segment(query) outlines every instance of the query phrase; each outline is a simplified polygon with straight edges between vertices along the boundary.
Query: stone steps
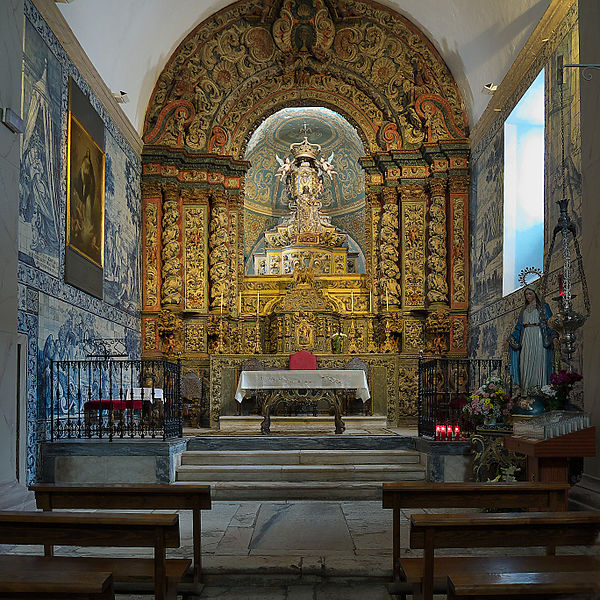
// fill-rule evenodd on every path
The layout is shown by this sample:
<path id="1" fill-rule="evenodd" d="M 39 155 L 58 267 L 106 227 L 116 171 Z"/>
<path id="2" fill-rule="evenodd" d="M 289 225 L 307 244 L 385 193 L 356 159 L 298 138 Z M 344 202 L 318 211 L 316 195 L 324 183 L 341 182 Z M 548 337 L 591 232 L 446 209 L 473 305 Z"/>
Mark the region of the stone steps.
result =
<path id="1" fill-rule="evenodd" d="M 211 484 L 212 499 L 237 501 L 244 500 L 379 500 L 381 496 L 381 484 L 385 481 L 424 481 L 425 469 L 419 453 L 413 450 L 365 450 L 361 449 L 333 450 L 290 449 L 286 450 L 189 450 L 183 453 L 176 480 L 181 483 Z"/>
<path id="2" fill-rule="evenodd" d="M 420 453 L 401 450 L 326 450 L 249 450 L 243 451 L 227 450 L 218 452 L 212 451 L 188 451 L 183 454 L 181 464 L 185 466 L 200 465 L 326 465 L 382 464 L 395 464 L 420 463 Z"/>

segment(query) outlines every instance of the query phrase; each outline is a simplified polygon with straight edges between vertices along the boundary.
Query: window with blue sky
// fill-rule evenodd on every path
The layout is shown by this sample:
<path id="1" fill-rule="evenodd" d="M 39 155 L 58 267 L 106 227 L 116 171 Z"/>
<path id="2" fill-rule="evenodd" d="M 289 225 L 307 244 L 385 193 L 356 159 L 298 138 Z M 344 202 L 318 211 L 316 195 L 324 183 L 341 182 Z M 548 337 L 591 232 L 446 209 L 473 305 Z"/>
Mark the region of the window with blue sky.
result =
<path id="1" fill-rule="evenodd" d="M 530 87 L 517 104 L 504 124 L 504 226 L 503 249 L 503 295 L 507 295 L 520 287 L 518 277 L 521 270 L 526 267 L 538 267 L 541 271 L 543 264 L 544 230 L 544 71 L 542 70 Z"/>

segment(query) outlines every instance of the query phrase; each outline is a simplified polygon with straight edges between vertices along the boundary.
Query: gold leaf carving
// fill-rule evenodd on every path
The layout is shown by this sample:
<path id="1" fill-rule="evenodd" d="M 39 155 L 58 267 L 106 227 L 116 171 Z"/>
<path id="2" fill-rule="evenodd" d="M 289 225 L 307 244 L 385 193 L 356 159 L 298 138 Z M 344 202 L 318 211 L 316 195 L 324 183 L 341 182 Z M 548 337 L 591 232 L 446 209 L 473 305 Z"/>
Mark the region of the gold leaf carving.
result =
<path id="1" fill-rule="evenodd" d="M 428 272 L 427 277 L 427 299 L 429 303 L 447 303 L 448 299 L 447 269 L 446 262 L 447 257 L 446 242 L 446 212 L 444 188 L 438 185 L 439 180 L 432 180 L 437 183 L 432 187 L 432 196 L 429 208 L 429 232 L 427 245 L 429 251 L 427 259 Z"/>
<path id="2" fill-rule="evenodd" d="M 192 322 L 186 323 L 185 330 L 185 347 L 186 351 L 195 353 L 206 352 L 206 345 L 205 340 L 206 332 L 204 323 L 200 322 Z"/>
<path id="3" fill-rule="evenodd" d="M 464 349 L 466 345 L 466 320 L 462 318 L 457 318 L 452 320 L 451 339 L 453 349 Z"/>
<path id="4" fill-rule="evenodd" d="M 418 407 L 417 403 L 418 395 L 418 379 L 417 368 L 400 367 L 398 375 L 399 397 L 399 407 L 400 413 L 404 416 L 416 416 L 418 412 Z"/>
<path id="5" fill-rule="evenodd" d="M 425 299 L 425 234 L 426 204 L 422 202 L 406 202 L 402 201 L 403 242 L 403 280 L 404 306 L 412 308 L 423 308 Z"/>
<path id="6" fill-rule="evenodd" d="M 208 283 L 208 271 L 207 258 L 208 254 L 207 215 L 207 206 L 192 207 L 187 205 L 184 209 L 184 249 L 185 271 L 185 308 L 204 311 L 208 309 L 207 295 Z"/>
<path id="7" fill-rule="evenodd" d="M 465 249 L 465 202 L 462 198 L 458 197 L 453 199 L 452 225 L 453 223 L 453 237 L 452 278 L 453 300 L 456 303 L 467 303 L 466 288 L 466 272 Z"/>
<path id="8" fill-rule="evenodd" d="M 144 216 L 145 242 L 144 246 L 145 270 L 145 306 L 157 306 L 158 300 L 158 233 L 157 229 L 158 225 L 158 206 L 154 203 L 148 203 L 145 207 Z"/>
<path id="9" fill-rule="evenodd" d="M 371 151 L 417 147 L 425 141 L 464 138 L 467 124 L 457 86 L 446 66 L 424 35 L 400 15 L 365 0 L 331 5 L 323 0 L 304 1 L 286 0 L 277 3 L 246 0 L 231 5 L 198 25 L 179 46 L 159 77 L 148 107 L 143 137 L 146 144 L 166 145 L 241 157 L 247 134 L 267 114 L 299 102 L 329 106 L 346 114 L 359 128 Z"/>
<path id="10" fill-rule="evenodd" d="M 379 286 L 380 302 L 397 306 L 400 298 L 400 270 L 398 264 L 399 260 L 398 215 L 397 193 L 395 188 L 385 188 L 383 211 L 381 216 L 379 234 L 379 271 L 380 277 Z"/>
<path id="11" fill-rule="evenodd" d="M 161 296 L 163 305 L 177 305 L 181 303 L 182 297 L 182 291 L 180 227 L 179 195 L 177 186 L 172 184 L 163 185 L 164 192 L 162 229 L 162 283 Z"/>
<path id="12" fill-rule="evenodd" d="M 228 225 L 227 206 L 225 197 L 221 195 L 215 195 L 213 198 L 213 203 L 211 207 L 211 216 L 209 230 L 209 268 L 210 290 L 210 305 L 211 309 L 220 309 L 222 305 L 221 300 L 225 305 L 225 299 L 228 298 L 228 267 L 229 263 L 228 254 Z"/>
<path id="13" fill-rule="evenodd" d="M 144 319 L 143 347 L 145 351 L 149 351 L 156 350 L 157 334 L 157 322 L 153 319 Z"/>

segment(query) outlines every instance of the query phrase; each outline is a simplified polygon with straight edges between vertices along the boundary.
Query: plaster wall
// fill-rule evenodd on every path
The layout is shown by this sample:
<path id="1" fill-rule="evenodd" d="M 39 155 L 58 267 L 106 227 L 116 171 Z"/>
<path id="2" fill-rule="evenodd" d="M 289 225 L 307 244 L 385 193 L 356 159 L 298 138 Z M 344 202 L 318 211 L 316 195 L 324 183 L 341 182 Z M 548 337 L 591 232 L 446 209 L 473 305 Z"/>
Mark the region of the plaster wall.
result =
<path id="1" fill-rule="evenodd" d="M 585 409 L 590 413 L 592 423 L 597 429 L 597 436 L 600 436 L 600 400 L 597 393 L 600 386 L 600 373 L 598 369 L 600 362 L 600 280 L 597 276 L 597 261 L 600 254 L 600 238 L 598 234 L 600 227 L 600 206 L 598 202 L 598 192 L 600 184 L 600 101 L 598 71 L 590 82 L 582 81 L 581 88 L 581 126 L 583 222 L 582 253 L 588 276 L 588 284 L 592 305 L 592 312 L 584 328 L 584 356 L 583 360 Z M 580 63 L 600 63 L 600 40 L 597 35 L 600 25 L 600 5 L 594 0 L 579 0 Z M 597 499 L 600 505 L 600 458 L 597 457 L 584 460 L 584 473 L 595 480 L 598 495 Z M 596 438 L 596 449 L 600 448 L 600 437 Z"/>
<path id="2" fill-rule="evenodd" d="M 17 399 L 17 333 L 16 328 L 17 306 L 17 241 L 16 237 L 17 223 L 20 149 L 20 135 L 13 133 L 5 125 L 0 125 L 0 255 L 2 259 L 0 263 L 0 455 L 4 458 L 0 463 L 0 489 L 5 495 L 5 485 L 14 485 L 17 479 L 16 467 L 17 437 L 15 428 Z M 0 62 L 0 107 L 9 107 L 17 114 L 21 114 L 21 64 L 23 37 L 23 0 L 6 0 L 0 4 L 0 52 L 3 58 Z"/>

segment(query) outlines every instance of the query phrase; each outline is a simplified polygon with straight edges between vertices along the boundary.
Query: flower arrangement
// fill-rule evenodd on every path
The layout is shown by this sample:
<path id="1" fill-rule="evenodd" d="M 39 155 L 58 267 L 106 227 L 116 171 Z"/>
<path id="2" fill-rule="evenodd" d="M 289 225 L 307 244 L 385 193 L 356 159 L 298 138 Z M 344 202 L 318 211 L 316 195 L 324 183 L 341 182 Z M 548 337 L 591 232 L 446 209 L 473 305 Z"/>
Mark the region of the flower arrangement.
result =
<path id="1" fill-rule="evenodd" d="M 344 337 L 348 335 L 340 331 L 341 332 L 334 333 L 331 337 L 332 352 L 336 354 L 340 354 L 342 350 L 342 342 Z"/>
<path id="2" fill-rule="evenodd" d="M 485 381 L 483 385 L 467 398 L 467 402 L 463 408 L 463 412 L 470 421 L 475 424 L 494 424 L 497 422 L 504 422 L 510 414 L 512 409 L 512 401 L 507 395 L 500 378 L 496 376 L 490 376 Z"/>
<path id="3" fill-rule="evenodd" d="M 569 372 L 565 370 L 562 370 L 557 373 L 551 374 L 550 379 L 551 384 L 549 386 L 554 392 L 553 396 L 547 400 L 547 408 L 550 410 L 561 410 L 565 409 L 568 403 L 569 396 L 574 384 L 582 379 L 581 375 L 575 372 Z"/>

